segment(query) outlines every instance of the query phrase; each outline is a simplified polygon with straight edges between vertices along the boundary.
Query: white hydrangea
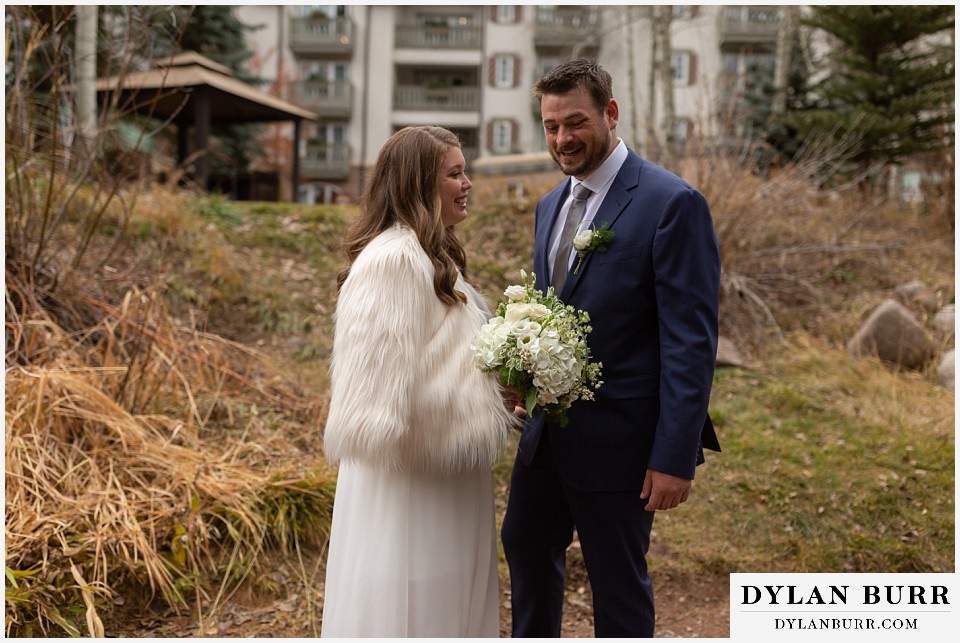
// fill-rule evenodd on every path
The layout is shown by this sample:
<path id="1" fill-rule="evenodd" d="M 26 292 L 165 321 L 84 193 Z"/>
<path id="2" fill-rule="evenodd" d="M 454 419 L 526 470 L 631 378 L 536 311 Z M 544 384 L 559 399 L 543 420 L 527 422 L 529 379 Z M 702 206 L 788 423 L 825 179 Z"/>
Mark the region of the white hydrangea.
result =
<path id="1" fill-rule="evenodd" d="M 542 409 L 562 425 L 566 423 L 565 411 L 575 400 L 593 400 L 593 390 L 603 384 L 599 379 L 602 364 L 590 362 L 586 336 L 591 330 L 588 314 L 563 304 L 549 287 L 546 297 L 534 287 L 535 274 L 529 281 L 525 272 L 521 270 L 522 285 L 511 285 L 503 292 L 508 301 L 498 303 L 497 314 L 480 328 L 470 347 L 480 368 L 487 372 L 496 372 L 502 384 L 512 386 L 525 398 L 531 416 L 536 409 Z"/>
<path id="2" fill-rule="evenodd" d="M 506 347 L 506 341 L 510 334 L 510 326 L 506 324 L 504 318 L 499 316 L 493 318 L 481 327 L 470 346 L 476 357 L 478 365 L 484 369 L 490 369 L 499 366 L 503 363 L 504 351 Z"/>

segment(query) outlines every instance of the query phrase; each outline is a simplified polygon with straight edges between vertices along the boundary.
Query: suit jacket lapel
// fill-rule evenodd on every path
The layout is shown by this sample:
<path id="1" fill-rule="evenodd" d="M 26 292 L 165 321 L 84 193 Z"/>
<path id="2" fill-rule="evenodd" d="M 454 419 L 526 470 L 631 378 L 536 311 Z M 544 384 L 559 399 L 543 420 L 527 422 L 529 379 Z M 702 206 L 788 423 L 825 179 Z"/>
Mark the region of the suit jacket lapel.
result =
<path id="1" fill-rule="evenodd" d="M 616 222 L 634 197 L 632 193 L 639 183 L 639 175 L 643 160 L 633 152 L 629 152 L 628 156 L 620 170 L 614 178 L 610 188 L 593 219 L 594 227 L 599 228 L 605 221 L 616 236 Z M 573 265 L 560 294 L 561 299 L 566 302 L 568 297 L 573 293 L 588 268 L 591 261 L 596 252 L 591 252 L 585 256 L 584 260 L 576 274 L 572 272 L 576 267 L 578 258 L 574 258 Z M 617 241 L 615 236 L 610 245 L 616 246 Z"/>
<path id="2" fill-rule="evenodd" d="M 542 202 L 542 211 L 545 215 L 544 221 L 538 226 L 535 242 L 536 254 L 534 258 L 534 270 L 537 276 L 537 287 L 545 292 L 550 283 L 549 262 L 550 242 L 561 206 L 569 190 L 569 179 L 561 189 L 557 189 L 545 196 Z"/>

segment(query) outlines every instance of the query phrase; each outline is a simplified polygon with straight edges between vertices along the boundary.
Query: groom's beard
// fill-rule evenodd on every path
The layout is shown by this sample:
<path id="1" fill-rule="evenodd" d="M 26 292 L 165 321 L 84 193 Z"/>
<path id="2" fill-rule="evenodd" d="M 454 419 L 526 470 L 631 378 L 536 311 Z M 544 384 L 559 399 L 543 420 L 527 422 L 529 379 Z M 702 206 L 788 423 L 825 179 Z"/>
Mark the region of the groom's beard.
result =
<path id="1" fill-rule="evenodd" d="M 560 150 L 548 146 L 548 151 L 563 173 L 568 176 L 586 177 L 600 167 L 611 151 L 613 144 L 613 134 L 609 131 L 601 144 L 595 140 L 588 142 L 579 141 L 575 144 L 566 146 Z M 576 165 L 565 164 L 560 153 L 564 151 L 576 150 L 581 147 L 586 148 L 586 154 L 582 162 Z"/>

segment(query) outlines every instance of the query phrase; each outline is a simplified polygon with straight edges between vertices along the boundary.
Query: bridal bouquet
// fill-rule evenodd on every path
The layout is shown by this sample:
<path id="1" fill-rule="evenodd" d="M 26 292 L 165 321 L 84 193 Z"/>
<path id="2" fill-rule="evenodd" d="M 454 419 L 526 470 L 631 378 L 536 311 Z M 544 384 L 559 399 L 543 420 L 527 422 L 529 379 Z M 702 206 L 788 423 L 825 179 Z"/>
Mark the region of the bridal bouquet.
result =
<path id="1" fill-rule="evenodd" d="M 507 302 L 499 302 L 495 316 L 480 328 L 470 347 L 481 370 L 485 372 L 497 372 L 501 385 L 513 387 L 525 401 L 527 411 L 531 417 L 539 407 L 552 419 L 562 425 L 567 423 L 565 411 L 578 399 L 591 400 L 595 389 L 600 387 L 601 363 L 591 363 L 586 337 L 591 331 L 588 313 L 564 304 L 549 287 L 545 295 L 534 287 L 535 276 L 520 270 L 522 284 L 509 286 L 504 292 Z"/>

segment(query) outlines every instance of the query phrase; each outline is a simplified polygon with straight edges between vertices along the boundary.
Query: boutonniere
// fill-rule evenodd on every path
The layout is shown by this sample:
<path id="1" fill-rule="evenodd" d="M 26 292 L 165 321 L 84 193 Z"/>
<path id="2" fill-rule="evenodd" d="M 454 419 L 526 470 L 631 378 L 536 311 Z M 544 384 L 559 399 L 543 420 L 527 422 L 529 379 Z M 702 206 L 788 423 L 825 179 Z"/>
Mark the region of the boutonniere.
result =
<path id="1" fill-rule="evenodd" d="M 614 233 L 610 230 L 608 222 L 603 222 L 600 228 L 594 228 L 592 223 L 590 228 L 576 235 L 573 241 L 573 246 L 579 257 L 577 265 L 574 270 L 574 274 L 577 274 L 586 256 L 593 251 L 606 252 L 608 243 L 613 239 Z"/>

